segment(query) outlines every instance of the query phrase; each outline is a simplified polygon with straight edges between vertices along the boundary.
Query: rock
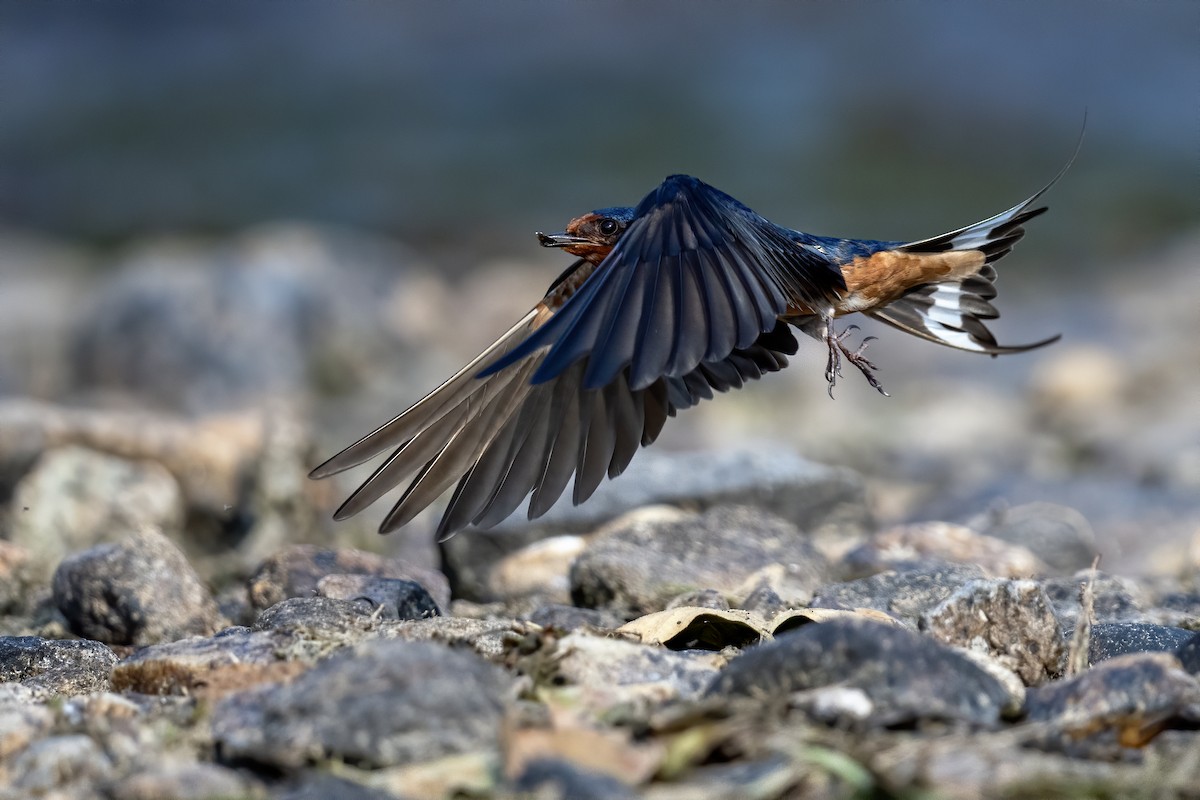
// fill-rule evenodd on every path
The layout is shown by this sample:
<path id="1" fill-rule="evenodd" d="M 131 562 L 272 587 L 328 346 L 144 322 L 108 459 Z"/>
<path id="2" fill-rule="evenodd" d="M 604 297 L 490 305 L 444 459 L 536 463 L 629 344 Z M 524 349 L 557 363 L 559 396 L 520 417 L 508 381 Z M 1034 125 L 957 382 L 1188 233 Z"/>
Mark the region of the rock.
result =
<path id="1" fill-rule="evenodd" d="M 45 704 L 32 704 L 32 698 L 28 704 L 11 704 L 0 699 L 0 765 L 10 763 L 13 756 L 26 748 L 32 743 L 45 737 L 53 727 L 55 722 L 55 713 Z M 0 784 L 2 784 L 3 768 L 0 766 Z"/>
<path id="2" fill-rule="evenodd" d="M 249 761 L 289 771 L 334 757 L 368 768 L 386 767 L 496 746 L 510 682 L 502 672 L 467 653 L 425 643 L 374 641 L 330 657 L 290 683 L 239 694 L 221 701 L 213 711 L 213 729 L 223 759 L 240 762 Z"/>
<path id="3" fill-rule="evenodd" d="M 77 635 L 107 643 L 140 646 L 195 635 L 207 635 L 219 628 L 219 617 L 214 600 L 181 551 L 168 538 L 153 530 L 144 530 L 118 543 L 101 545 L 69 557 L 60 564 L 54 576 L 53 587 L 55 603 Z"/>
<path id="4" fill-rule="evenodd" d="M 27 604 L 27 600 L 34 582 L 31 573 L 31 557 L 28 549 L 0 538 L 0 614 L 9 614 L 23 610 Z"/>
<path id="5" fill-rule="evenodd" d="M 671 599 L 666 606 L 667 609 L 686 607 L 694 607 L 726 611 L 730 611 L 730 604 L 721 593 L 713 589 L 700 589 L 685 592 Z"/>
<path id="6" fill-rule="evenodd" d="M 391 578 L 382 578 L 366 575 L 353 575 L 340 574 L 326 576 L 319 581 L 317 591 L 320 596 L 363 604 L 366 611 L 382 619 L 422 619 L 441 615 L 439 607 L 424 587 L 414 581 Z"/>
<path id="7" fill-rule="evenodd" d="M 923 522 L 897 526 L 873 535 L 845 556 L 841 565 L 851 576 L 866 576 L 890 569 L 902 569 L 913 562 L 935 560 L 976 565 L 994 577 L 1027 577 L 1047 573 L 1046 565 L 1025 547 L 980 534 L 967 527 L 944 522 Z"/>
<path id="8" fill-rule="evenodd" d="M 436 642 L 458 648 L 469 648 L 485 660 L 504 663 L 511 643 L 525 634 L 525 627 L 515 620 L 482 620 L 458 617 L 434 617 L 420 620 L 402 620 L 385 624 L 381 630 L 381 635 L 415 642 Z"/>
<path id="9" fill-rule="evenodd" d="M 569 569 L 575 558 L 585 549 L 587 540 L 580 536 L 553 536 L 532 543 L 504 557 L 493 567 L 488 576 L 488 596 L 503 600 L 513 599 L 535 595 L 551 602 L 569 602 L 570 596 Z"/>
<path id="10" fill-rule="evenodd" d="M 550 800 L 635 800 L 640 796 L 627 785 L 614 777 L 584 769 L 566 760 L 549 758 L 530 760 L 521 773 L 513 782 L 513 789 L 520 794 Z"/>
<path id="11" fill-rule="evenodd" d="M 987 577 L 979 567 L 965 565 L 935 564 L 925 568 L 917 568 L 899 572 L 891 571 L 852 581 L 823 586 L 812 601 L 812 607 L 836 608 L 841 609 L 870 608 L 885 612 L 903 621 L 912 628 L 916 628 L 922 615 L 939 604 L 969 581 Z"/>
<path id="12" fill-rule="evenodd" d="M 1050 683 L 1029 691 L 1025 709 L 1026 718 L 1031 722 L 1044 723 L 1037 739 L 1042 746 L 1058 747 L 1075 754 L 1086 755 L 1092 746 L 1100 747 L 1100 754 L 1107 753 L 1106 746 L 1139 747 L 1151 740 L 1171 720 L 1182 717 L 1193 724 L 1200 701 L 1200 683 L 1183 669 L 1172 653 L 1138 653 L 1111 658 L 1072 679 Z"/>
<path id="13" fill-rule="evenodd" d="M 723 655 L 703 651 L 672 651 L 664 648 L 577 632 L 568 635 L 558 642 L 554 657 L 556 679 L 579 689 L 572 696 L 580 705 L 595 714 L 605 714 L 616 705 L 644 706 L 660 704 L 672 700 L 698 698 L 717 675 L 717 671 L 728 659 Z"/>
<path id="14" fill-rule="evenodd" d="M 348 630 L 372 627 L 370 611 L 363 606 L 348 600 L 340 600 L 323 597 L 296 598 L 286 599 L 263 611 L 253 626 L 253 630 L 322 631 L 337 633 Z"/>
<path id="15" fill-rule="evenodd" d="M 599 609 L 588 609 L 572 606 L 551 604 L 538 607 L 528 617 L 529 621 L 544 628 L 564 632 L 574 631 L 583 628 L 614 629 L 620 626 L 623 621 L 618 615 Z"/>
<path id="16" fill-rule="evenodd" d="M 106 690 L 110 684 L 110 673 L 117 660 L 116 654 L 99 642 L 82 640 L 49 640 L 36 637 L 0 637 L 0 681 L 16 681 L 47 694 L 74 695 Z"/>
<path id="17" fill-rule="evenodd" d="M 1145 652 L 1175 652 L 1195 636 L 1194 631 L 1145 623 L 1097 623 L 1091 627 L 1088 659 L 1090 665 L 1127 654 Z"/>
<path id="18" fill-rule="evenodd" d="M 45 738 L 31 744 L 11 761 L 7 768 L 12 777 L 11 786 L 27 796 L 44 796 L 58 790 L 71 789 L 78 793 L 108 781 L 113 774 L 113 766 L 109 757 L 90 736 L 79 734 L 69 734 Z M 69 792 L 66 796 L 81 796 Z M 93 795 L 81 794 L 86 798 Z"/>
<path id="19" fill-rule="evenodd" d="M 247 570 L 284 541 L 313 531 L 316 505 L 327 506 L 333 498 L 321 499 L 319 486 L 304 479 L 312 460 L 307 429 L 296 412 L 285 405 L 260 406 L 252 410 L 190 418 L 138 411 L 83 409 L 19 400 L 0 402 L 0 495 L 24 476 L 44 453 L 83 449 L 89 453 L 103 453 L 127 465 L 158 464 L 176 480 L 186 502 L 187 538 L 180 541 L 203 568 L 202 554 L 214 560 L 213 570 L 228 573 L 231 552 L 236 555 L 237 571 Z M 84 505 L 78 516 L 86 521 L 113 502 L 107 497 Z M 50 563 L 50 570 L 67 551 L 60 549 Z M 90 540 L 71 546 L 75 550 L 96 543 Z M 131 513 L 126 506 L 117 506 L 117 513 Z M 177 529 L 160 525 L 169 536 Z M 109 539 L 131 527 L 127 524 Z M 151 477 L 162 473 L 150 468 Z"/>
<path id="20" fill-rule="evenodd" d="M 436 571 L 425 569 L 398 559 L 389 558 L 365 551 L 350 549 L 326 549 L 313 545 L 292 545 L 279 551 L 263 562 L 248 582 L 251 604 L 261 610 L 290 597 L 313 597 L 321 579 L 329 575 L 343 574 L 362 575 L 415 581 L 427 590 L 439 608 L 449 607 L 450 599 L 449 587 L 445 577 Z"/>
<path id="21" fill-rule="evenodd" d="M 243 773 L 217 764 L 198 762 L 169 761 L 161 762 L 116 781 L 110 794 L 118 800 L 160 800 L 165 797 L 174 800 L 208 800 L 212 798 L 229 797 L 249 798 L 264 796 L 259 783 Z"/>
<path id="22" fill-rule="evenodd" d="M 778 614 L 787 609 L 787 605 L 772 588 L 766 585 L 759 585 L 745 599 L 738 603 L 737 607 L 757 614 L 765 620 L 770 621 Z"/>
<path id="23" fill-rule="evenodd" d="M 474 600 L 491 600 L 489 578 L 492 567 L 507 555 L 549 535 L 592 532 L 601 525 L 635 509 L 661 504 L 699 510 L 730 504 L 746 504 L 790 521 L 808 535 L 838 537 L 860 533 L 871 525 L 861 478 L 851 470 L 816 464 L 786 450 L 671 453 L 652 450 L 640 453 L 618 479 L 603 484 L 585 504 L 575 507 L 565 498 L 543 517 L 530 523 L 516 514 L 485 535 L 470 533 L 453 537 L 440 545 L 444 567 L 457 595 Z"/>
<path id="24" fill-rule="evenodd" d="M 65 446 L 45 452 L 32 469 L 17 485 L 11 503 L 11 541 L 29 551 L 31 570 L 35 577 L 48 579 L 61 559 L 73 552 L 104 542 L 111 542 L 147 527 L 176 533 L 181 529 L 184 510 L 183 497 L 179 485 L 170 473 L 159 464 L 147 461 L 133 461 L 75 446 Z"/>
<path id="25" fill-rule="evenodd" d="M 986 652 L 1020 677 L 1026 685 L 1039 685 L 1063 673 L 1066 653 L 1062 631 L 1049 600 L 1039 584 L 1033 581 L 978 580 L 967 583 L 921 618 L 921 628 L 945 643 Z"/>
<path id="26" fill-rule="evenodd" d="M 276 795 L 277 800 L 403 800 L 401 796 L 388 791 L 373 788 L 317 770 L 310 772 L 304 772 L 294 778 L 282 792 Z"/>
<path id="27" fill-rule="evenodd" d="M 873 706 L 865 718 L 873 726 L 890 726 L 924 720 L 957 720 L 984 726 L 997 725 L 1011 698 L 1001 684 L 965 657 L 930 638 L 898 627 L 856 620 L 833 620 L 821 624 L 809 625 L 746 651 L 729 663 L 707 690 L 708 695 L 729 698 L 752 698 L 758 703 L 785 708 L 794 693 L 834 686 L 861 690 Z"/>
<path id="28" fill-rule="evenodd" d="M 287 680 L 307 669 L 327 644 L 321 641 L 298 642 L 294 636 L 278 631 L 252 631 L 242 628 L 232 628 L 206 639 L 195 638 L 146 647 L 125 658 L 112 668 L 112 691 L 154 694 L 193 695 L 197 694 L 216 695 L 239 691 L 261 684 Z"/>
<path id="29" fill-rule="evenodd" d="M 1124 579 L 1097 571 L 1082 570 L 1072 576 L 1046 579 L 1041 583 L 1052 603 L 1064 629 L 1069 630 L 1075 627 L 1080 608 L 1080 592 L 1083 586 L 1090 582 L 1093 596 L 1093 613 L 1095 622 L 1117 622 L 1138 621 L 1142 616 L 1142 602 L 1138 588 Z"/>
<path id="30" fill-rule="evenodd" d="M 1069 573 L 1090 567 L 1099 551 L 1091 525 L 1081 513 L 1070 507 L 1044 502 L 1036 502 L 1017 506 L 989 511 L 970 520 L 967 525 L 983 534 L 1027 548 L 1053 570 L 1062 573 Z"/>
<path id="31" fill-rule="evenodd" d="M 1200 674 L 1200 634 L 1194 634 L 1179 646 L 1176 651 L 1176 655 L 1184 668 L 1193 675 Z"/>
<path id="32" fill-rule="evenodd" d="M 768 513 L 747 507 L 718 507 L 696 516 L 660 523 L 638 522 L 610 529 L 590 543 L 586 551 L 575 560 L 571 570 L 572 594 L 576 605 L 611 608 L 630 617 L 664 608 L 671 599 L 686 591 L 713 589 L 737 598 L 765 582 L 788 601 L 803 605 L 828 577 L 828 564 L 806 537 L 791 524 Z"/>

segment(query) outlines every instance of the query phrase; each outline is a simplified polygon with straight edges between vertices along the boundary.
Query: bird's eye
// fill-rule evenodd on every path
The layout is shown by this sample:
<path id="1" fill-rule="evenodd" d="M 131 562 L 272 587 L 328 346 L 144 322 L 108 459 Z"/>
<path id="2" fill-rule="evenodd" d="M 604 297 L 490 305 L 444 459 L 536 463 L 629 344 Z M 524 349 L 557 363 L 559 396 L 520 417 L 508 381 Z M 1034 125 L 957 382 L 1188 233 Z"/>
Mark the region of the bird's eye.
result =
<path id="1" fill-rule="evenodd" d="M 611 218 L 605 218 L 600 221 L 598 228 L 601 234 L 608 236 L 616 233 L 619 229 L 619 225 L 617 221 Z"/>

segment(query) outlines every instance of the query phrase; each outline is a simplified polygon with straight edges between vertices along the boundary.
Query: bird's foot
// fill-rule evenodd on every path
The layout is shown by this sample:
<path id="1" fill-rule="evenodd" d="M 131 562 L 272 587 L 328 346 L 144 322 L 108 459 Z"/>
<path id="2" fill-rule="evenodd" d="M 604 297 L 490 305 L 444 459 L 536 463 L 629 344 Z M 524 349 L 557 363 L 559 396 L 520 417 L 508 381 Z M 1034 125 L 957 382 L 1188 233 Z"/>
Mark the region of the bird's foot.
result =
<path id="1" fill-rule="evenodd" d="M 827 327 L 825 338 L 829 352 L 825 376 L 828 383 L 828 388 L 831 399 L 837 378 L 841 377 L 841 361 L 843 356 L 850 363 L 857 367 L 871 386 L 885 396 L 889 396 L 873 373 L 879 368 L 865 357 L 864 353 L 870 342 L 877 338 L 873 336 L 866 337 L 855 350 L 851 351 L 844 343 L 849 334 L 859 329 L 857 325 L 851 325 L 839 333 L 834 332 L 831 320 Z"/>

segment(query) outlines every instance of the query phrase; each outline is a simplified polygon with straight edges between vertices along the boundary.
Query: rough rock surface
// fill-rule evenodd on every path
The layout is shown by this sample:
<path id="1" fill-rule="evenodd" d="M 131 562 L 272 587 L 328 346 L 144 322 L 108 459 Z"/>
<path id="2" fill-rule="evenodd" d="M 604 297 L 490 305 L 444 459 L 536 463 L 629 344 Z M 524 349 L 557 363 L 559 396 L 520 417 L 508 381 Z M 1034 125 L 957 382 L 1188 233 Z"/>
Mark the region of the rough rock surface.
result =
<path id="1" fill-rule="evenodd" d="M 794 525 L 770 514 L 745 507 L 715 507 L 702 514 L 659 522 L 634 519 L 628 525 L 610 526 L 579 555 L 571 566 L 572 596 L 576 604 L 586 607 L 607 607 L 632 617 L 661 607 L 685 592 L 713 590 L 739 598 L 761 584 L 768 584 L 789 602 L 803 605 L 828 577 L 829 563 Z"/>
<path id="2" fill-rule="evenodd" d="M 334 757 L 366 767 L 386 767 L 497 746 L 508 686 L 507 678 L 496 668 L 471 655 L 430 644 L 394 641 L 365 643 L 355 652 L 332 656 L 289 684 L 227 698 L 213 712 L 213 725 L 218 746 L 226 759 L 293 769 Z"/>
<path id="3" fill-rule="evenodd" d="M 843 583 L 827 584 L 819 590 L 812 604 L 817 607 L 850 609 L 857 608 L 871 608 L 888 613 L 915 627 L 924 613 L 938 605 L 967 582 L 986 577 L 982 570 L 973 566 L 936 563 L 927 567 L 915 567 L 902 571 L 887 571 L 869 577 Z"/>
<path id="4" fill-rule="evenodd" d="M 207 635 L 219 628 L 219 615 L 213 598 L 184 555 L 168 538 L 153 530 L 144 530 L 117 543 L 101 545 L 69 557 L 60 564 L 54 575 L 53 588 L 55 603 L 77 635 L 112 644 L 141 646 L 191 635 Z"/>
<path id="5" fill-rule="evenodd" d="M 61 641 L 41 639 L 36 637 L 0 637 L 0 682 L 11 681 L 48 693 L 69 695 L 93 692 L 107 689 L 110 683 L 110 672 L 117 659 L 116 654 L 102 643 L 91 641 Z"/>

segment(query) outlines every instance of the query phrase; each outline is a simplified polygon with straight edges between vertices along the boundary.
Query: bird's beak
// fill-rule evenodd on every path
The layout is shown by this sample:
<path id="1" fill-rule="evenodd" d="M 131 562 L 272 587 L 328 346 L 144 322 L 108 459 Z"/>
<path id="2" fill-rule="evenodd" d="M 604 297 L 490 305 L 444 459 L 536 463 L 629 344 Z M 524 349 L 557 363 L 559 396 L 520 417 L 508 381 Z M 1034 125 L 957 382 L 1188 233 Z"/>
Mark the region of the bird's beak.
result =
<path id="1" fill-rule="evenodd" d="M 536 236 L 540 244 L 544 247 L 568 247 L 573 245 L 588 244 L 593 244 L 589 240 L 582 237 L 573 236 L 565 233 L 558 233 L 549 235 L 542 232 L 536 232 Z"/>

